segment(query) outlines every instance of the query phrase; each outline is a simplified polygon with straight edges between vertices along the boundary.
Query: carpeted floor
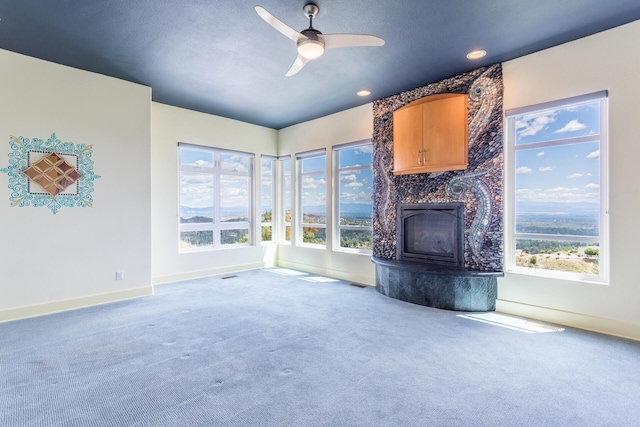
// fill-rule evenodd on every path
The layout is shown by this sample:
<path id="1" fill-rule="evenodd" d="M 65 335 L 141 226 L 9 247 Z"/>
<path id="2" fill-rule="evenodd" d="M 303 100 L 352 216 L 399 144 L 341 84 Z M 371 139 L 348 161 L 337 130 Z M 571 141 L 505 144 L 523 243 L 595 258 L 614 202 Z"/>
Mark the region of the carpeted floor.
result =
<path id="1" fill-rule="evenodd" d="M 456 316 L 460 313 L 418 306 L 383 297 L 370 287 L 363 288 L 278 268 L 193 280 L 157 287 L 155 296 L 30 319 L 0 324 L 0 426 L 636 426 L 640 425 L 640 343 L 571 329 L 550 333 L 528 333 Z"/>

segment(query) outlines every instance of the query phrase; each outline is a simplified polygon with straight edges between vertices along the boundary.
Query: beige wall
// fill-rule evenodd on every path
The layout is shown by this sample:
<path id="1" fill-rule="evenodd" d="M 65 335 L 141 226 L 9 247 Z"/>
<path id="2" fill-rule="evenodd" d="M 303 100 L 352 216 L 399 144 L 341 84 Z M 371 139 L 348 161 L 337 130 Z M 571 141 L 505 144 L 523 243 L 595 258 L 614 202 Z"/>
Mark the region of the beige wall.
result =
<path id="1" fill-rule="evenodd" d="M 7 174 L 0 174 L 0 321 L 137 296 L 151 294 L 150 217 L 150 88 L 4 51 L 0 51 L 0 167 L 8 167 L 9 135 L 47 140 L 54 132 L 61 141 L 93 145 L 94 172 L 102 177 L 96 180 L 92 208 L 64 207 L 55 215 L 46 207 L 10 207 Z M 124 271 L 124 281 L 115 281 L 116 271 Z"/>
<path id="2" fill-rule="evenodd" d="M 152 103 L 152 154 L 151 159 L 152 237 L 153 283 L 163 283 L 190 278 L 273 265 L 276 254 L 275 244 L 260 244 L 231 248 L 207 250 L 196 252 L 179 252 L 178 213 L 178 152 L 177 143 L 182 142 L 254 153 L 256 157 L 254 177 L 254 208 L 258 209 L 259 203 L 260 154 L 277 155 L 277 131 L 237 121 L 156 103 Z M 254 236 L 260 236 L 259 224 L 254 225 Z"/>
<path id="3" fill-rule="evenodd" d="M 329 172 L 333 169 L 331 148 L 335 145 L 371 139 L 373 131 L 373 120 L 372 103 L 314 120 L 292 126 L 279 131 L 279 155 L 291 154 L 293 159 L 296 153 L 317 149 L 326 148 Z M 285 244 L 280 245 L 278 260 L 279 265 L 370 284 L 375 284 L 375 271 L 369 255 L 343 252 L 335 250 L 331 234 L 332 220 L 328 214 L 327 223 L 327 250 L 297 245 L 295 231 L 292 236 L 293 243 L 289 245 Z M 328 173 L 327 186 L 327 212 L 332 212 L 333 187 Z"/>
<path id="4" fill-rule="evenodd" d="M 609 90 L 609 145 L 610 273 L 610 283 L 606 285 L 544 278 L 507 273 L 499 283 L 498 309 L 517 314 L 528 315 L 553 321 L 640 339 L 640 289 L 637 271 L 638 245 L 640 238 L 637 213 L 640 209 L 640 187 L 636 172 L 640 155 L 640 87 L 637 80 L 640 75 L 640 56 L 636 46 L 640 36 L 640 20 L 627 25 L 504 63 L 504 106 L 506 110 L 603 90 Z"/>

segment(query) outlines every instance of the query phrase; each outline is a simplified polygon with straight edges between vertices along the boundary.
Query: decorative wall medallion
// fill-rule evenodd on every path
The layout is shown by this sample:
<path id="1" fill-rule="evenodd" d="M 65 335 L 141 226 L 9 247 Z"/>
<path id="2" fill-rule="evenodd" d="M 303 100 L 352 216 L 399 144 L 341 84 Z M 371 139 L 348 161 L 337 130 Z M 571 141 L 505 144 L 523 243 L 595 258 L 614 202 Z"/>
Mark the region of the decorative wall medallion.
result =
<path id="1" fill-rule="evenodd" d="M 93 200 L 91 194 L 94 189 L 93 181 L 101 177 L 93 172 L 92 145 L 76 144 L 69 142 L 61 142 L 54 133 L 47 141 L 35 138 L 31 140 L 21 137 L 10 136 L 9 144 L 12 150 L 9 154 L 9 166 L 0 170 L 9 175 L 10 202 L 11 206 L 21 206 L 48 207 L 55 215 L 61 207 L 92 207 Z"/>

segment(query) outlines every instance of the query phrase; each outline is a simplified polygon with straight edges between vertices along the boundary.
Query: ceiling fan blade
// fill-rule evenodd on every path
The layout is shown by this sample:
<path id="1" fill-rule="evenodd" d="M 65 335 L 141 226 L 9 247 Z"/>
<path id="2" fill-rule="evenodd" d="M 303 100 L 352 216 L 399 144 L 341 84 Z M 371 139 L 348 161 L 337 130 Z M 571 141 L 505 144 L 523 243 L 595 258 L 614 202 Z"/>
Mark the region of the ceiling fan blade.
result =
<path id="1" fill-rule="evenodd" d="M 356 34 L 323 34 L 322 36 L 325 42 L 325 49 L 344 47 L 375 46 L 381 46 L 386 43 L 383 39 L 376 36 Z"/>
<path id="2" fill-rule="evenodd" d="M 277 18 L 261 6 L 255 6 L 255 9 L 259 16 L 265 21 L 278 31 L 296 43 L 300 37 L 306 38 L 301 33 L 295 30 Z"/>
<path id="3" fill-rule="evenodd" d="M 292 66 L 286 74 L 286 77 L 289 77 L 295 74 L 301 70 L 309 60 L 309 59 L 305 58 L 300 55 L 298 55 Z"/>

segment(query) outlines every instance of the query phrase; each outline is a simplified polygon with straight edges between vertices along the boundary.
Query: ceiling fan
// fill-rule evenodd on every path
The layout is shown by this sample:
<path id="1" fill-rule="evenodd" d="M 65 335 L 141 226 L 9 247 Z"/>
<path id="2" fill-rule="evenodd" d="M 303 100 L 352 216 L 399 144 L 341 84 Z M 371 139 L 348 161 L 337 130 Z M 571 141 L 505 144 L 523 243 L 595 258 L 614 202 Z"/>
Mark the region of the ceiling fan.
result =
<path id="1" fill-rule="evenodd" d="M 304 15 L 309 18 L 309 28 L 299 32 L 295 30 L 277 18 L 261 6 L 255 6 L 256 11 L 260 17 L 278 31 L 296 43 L 297 47 L 298 55 L 293 64 L 286 74 L 287 77 L 294 75 L 302 69 L 309 60 L 318 58 L 324 53 L 325 49 L 344 47 L 375 46 L 380 46 L 384 45 L 385 41 L 378 37 L 370 35 L 352 34 L 323 34 L 312 27 L 313 19 L 319 14 L 319 7 L 313 3 L 309 3 L 303 7 Z"/>

